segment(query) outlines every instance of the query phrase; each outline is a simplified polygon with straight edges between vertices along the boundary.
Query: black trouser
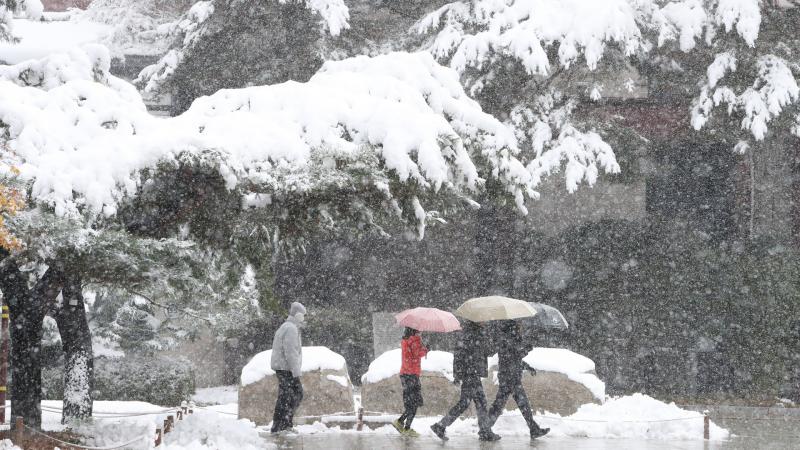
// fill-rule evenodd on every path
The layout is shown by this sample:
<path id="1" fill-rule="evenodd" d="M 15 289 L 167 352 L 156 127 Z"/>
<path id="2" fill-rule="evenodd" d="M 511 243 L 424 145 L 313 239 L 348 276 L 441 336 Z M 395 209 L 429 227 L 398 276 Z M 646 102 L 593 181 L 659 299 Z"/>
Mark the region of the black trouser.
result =
<path id="1" fill-rule="evenodd" d="M 291 371 L 277 370 L 275 375 L 278 377 L 279 385 L 278 395 L 273 416 L 273 425 L 271 431 L 276 432 L 291 428 L 293 424 L 293 417 L 303 398 L 303 389 L 301 384 L 299 378 L 294 378 Z"/>
<path id="2" fill-rule="evenodd" d="M 440 425 L 446 428 L 456 420 L 459 416 L 465 412 L 471 402 L 474 402 L 478 418 L 478 422 L 480 433 L 485 433 L 490 431 L 491 427 L 486 409 L 487 405 L 486 399 L 481 382 L 479 377 L 471 377 L 462 381 L 460 396 L 459 400 L 439 422 Z"/>
<path id="3" fill-rule="evenodd" d="M 404 411 L 398 420 L 403 424 L 405 429 L 410 429 L 416 414 L 418 407 L 423 406 L 423 400 L 421 392 L 421 386 L 419 376 L 410 374 L 403 374 L 400 375 L 403 392 Z"/>
<path id="4" fill-rule="evenodd" d="M 489 411 L 490 425 L 493 425 L 501 414 L 510 396 L 512 396 L 517 404 L 528 426 L 530 431 L 536 431 L 540 429 L 539 425 L 534 421 L 531 407 L 526 393 L 520 381 L 504 382 L 501 380 L 495 400 Z"/>

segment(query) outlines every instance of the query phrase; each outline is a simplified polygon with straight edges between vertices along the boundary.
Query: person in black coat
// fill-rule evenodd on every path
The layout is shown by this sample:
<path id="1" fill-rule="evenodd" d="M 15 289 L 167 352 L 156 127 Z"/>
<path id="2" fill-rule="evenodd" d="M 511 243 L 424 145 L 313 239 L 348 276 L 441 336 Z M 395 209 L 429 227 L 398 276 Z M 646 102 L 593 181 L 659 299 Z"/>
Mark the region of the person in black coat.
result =
<path id="1" fill-rule="evenodd" d="M 480 378 L 488 376 L 487 361 L 489 353 L 485 335 L 480 324 L 473 322 L 467 321 L 464 326 L 454 354 L 453 370 L 455 383 L 461 383 L 461 391 L 459 400 L 442 419 L 431 427 L 434 433 L 443 440 L 447 440 L 445 429 L 468 408 L 470 402 L 474 402 L 477 411 L 479 428 L 479 439 L 485 441 L 496 441 L 501 437 L 492 432 L 488 414 L 486 410 L 487 404 Z"/>
<path id="2" fill-rule="evenodd" d="M 535 439 L 548 433 L 550 428 L 542 428 L 535 422 L 530 404 L 526 393 L 522 385 L 523 370 L 528 370 L 535 374 L 535 370 L 523 360 L 528 351 L 520 332 L 519 325 L 516 321 L 510 320 L 501 323 L 500 328 L 498 355 L 498 376 L 499 386 L 496 398 L 489 411 L 490 425 L 494 424 L 502 412 L 510 396 L 514 398 L 529 428 L 531 438 Z"/>

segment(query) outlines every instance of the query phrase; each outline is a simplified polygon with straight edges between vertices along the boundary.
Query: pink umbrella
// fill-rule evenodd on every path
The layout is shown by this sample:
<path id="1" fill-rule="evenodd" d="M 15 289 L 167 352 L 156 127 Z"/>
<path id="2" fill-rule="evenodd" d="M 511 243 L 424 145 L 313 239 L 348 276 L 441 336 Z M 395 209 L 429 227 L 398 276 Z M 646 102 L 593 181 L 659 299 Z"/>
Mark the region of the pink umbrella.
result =
<path id="1" fill-rule="evenodd" d="M 406 310 L 395 315 L 396 320 L 398 325 L 413 328 L 420 331 L 439 332 L 449 332 L 461 329 L 458 319 L 452 313 L 434 308 L 417 307 L 417 308 Z"/>

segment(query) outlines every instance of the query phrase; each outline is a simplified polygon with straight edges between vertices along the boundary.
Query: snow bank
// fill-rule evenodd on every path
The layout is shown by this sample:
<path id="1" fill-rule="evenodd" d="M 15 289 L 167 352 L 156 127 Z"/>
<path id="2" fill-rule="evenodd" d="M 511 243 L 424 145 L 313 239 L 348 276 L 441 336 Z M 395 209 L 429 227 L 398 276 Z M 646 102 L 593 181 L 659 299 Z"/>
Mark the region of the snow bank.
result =
<path id="1" fill-rule="evenodd" d="M 362 383 L 375 383 L 394 376 L 400 373 L 402 354 L 401 349 L 394 349 L 384 353 L 370 363 L 367 371 L 362 377 Z M 421 361 L 421 370 L 431 372 L 437 372 L 441 374 L 449 380 L 453 381 L 453 354 L 448 352 L 438 351 L 430 351 Z"/>
<path id="2" fill-rule="evenodd" d="M 639 393 L 609 400 L 602 405 L 590 404 L 582 405 L 575 414 L 562 418 L 556 415 L 545 415 L 540 422 L 545 426 L 555 426 L 555 435 L 578 436 L 597 438 L 634 438 L 668 440 L 699 440 L 703 438 L 703 425 L 704 419 L 701 413 L 682 409 L 673 403 L 665 403 L 643 394 Z M 710 439 L 715 440 L 723 440 L 729 437 L 729 431 L 712 423 L 710 427 Z"/>
<path id="3" fill-rule="evenodd" d="M 589 358 L 566 349 L 554 348 L 543 348 L 537 347 L 530 351 L 523 360 L 535 369 L 539 370 L 557 372 L 566 375 L 569 379 L 582 384 L 591 391 L 594 397 L 602 402 L 605 398 L 605 383 L 600 380 L 594 373 L 587 373 L 595 371 L 595 363 Z"/>
<path id="4" fill-rule="evenodd" d="M 176 426 L 172 432 L 165 435 L 164 442 L 160 448 L 168 450 L 255 450 L 277 448 L 277 446 L 266 441 L 258 435 L 258 430 L 252 422 L 245 420 L 236 420 L 214 412 L 206 411 L 201 411 L 188 417 Z"/>
<path id="5" fill-rule="evenodd" d="M 332 351 L 326 347 L 318 346 L 302 347 L 302 372 L 309 372 L 319 370 L 329 370 L 338 371 L 345 370 L 346 366 L 346 361 L 341 355 Z M 242 370 L 241 377 L 241 385 L 244 386 L 257 382 L 266 377 L 276 374 L 270 367 L 272 350 L 267 350 L 254 356 Z"/>

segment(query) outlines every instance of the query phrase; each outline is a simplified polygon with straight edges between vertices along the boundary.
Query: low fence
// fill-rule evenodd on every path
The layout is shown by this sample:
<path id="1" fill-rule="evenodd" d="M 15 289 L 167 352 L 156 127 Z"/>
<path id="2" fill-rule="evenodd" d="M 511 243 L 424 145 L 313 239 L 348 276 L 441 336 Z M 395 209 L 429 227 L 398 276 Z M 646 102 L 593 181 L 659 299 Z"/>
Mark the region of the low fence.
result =
<path id="1" fill-rule="evenodd" d="M 145 440 L 152 440 L 155 447 L 159 447 L 162 443 L 165 434 L 170 432 L 188 415 L 193 414 L 196 407 L 192 402 L 183 402 L 180 407 L 168 408 L 157 411 L 114 413 L 115 412 L 95 413 L 91 417 L 96 420 L 129 418 L 147 416 L 163 416 L 163 422 L 159 420 L 153 437 L 141 436 L 128 441 L 104 446 L 87 446 L 79 443 L 69 442 L 35 428 L 27 426 L 21 417 L 16 417 L 9 437 L 13 443 L 25 449 L 34 448 L 39 448 L 42 440 L 64 446 L 62 450 L 72 449 L 77 450 L 111 450 L 120 449 Z M 61 409 L 43 406 L 42 411 L 61 413 Z"/>

